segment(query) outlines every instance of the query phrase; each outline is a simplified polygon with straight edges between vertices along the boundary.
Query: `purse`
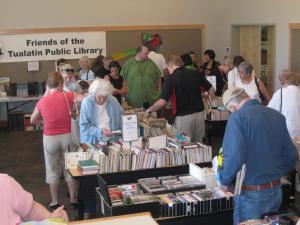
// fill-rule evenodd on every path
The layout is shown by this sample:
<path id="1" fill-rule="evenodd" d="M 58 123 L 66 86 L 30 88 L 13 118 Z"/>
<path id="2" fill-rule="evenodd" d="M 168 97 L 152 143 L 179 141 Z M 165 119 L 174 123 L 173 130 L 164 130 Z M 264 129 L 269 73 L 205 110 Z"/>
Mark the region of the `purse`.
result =
<path id="1" fill-rule="evenodd" d="M 76 111 L 74 112 L 76 113 L 72 113 L 72 111 L 67 98 L 65 94 L 65 92 L 63 92 L 63 94 L 65 97 L 67 104 L 69 113 L 71 120 L 71 139 L 73 144 L 78 145 L 80 144 L 80 137 L 79 120 L 79 112 L 76 99 L 77 99 L 77 95 L 75 93 L 75 98 L 74 102 Z"/>

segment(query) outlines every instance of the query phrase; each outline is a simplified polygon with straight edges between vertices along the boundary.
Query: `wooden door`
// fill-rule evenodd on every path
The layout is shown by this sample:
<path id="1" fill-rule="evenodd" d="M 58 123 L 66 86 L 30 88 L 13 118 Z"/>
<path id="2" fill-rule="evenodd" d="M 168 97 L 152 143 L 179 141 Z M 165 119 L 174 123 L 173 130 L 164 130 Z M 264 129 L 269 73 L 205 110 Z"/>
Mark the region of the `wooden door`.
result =
<path id="1" fill-rule="evenodd" d="M 261 66 L 260 68 L 261 62 L 261 26 L 259 25 L 251 26 L 246 25 L 248 26 L 240 26 L 239 33 L 239 47 L 240 55 L 244 57 L 246 61 L 253 65 L 255 71 L 257 76 L 260 76 Z"/>

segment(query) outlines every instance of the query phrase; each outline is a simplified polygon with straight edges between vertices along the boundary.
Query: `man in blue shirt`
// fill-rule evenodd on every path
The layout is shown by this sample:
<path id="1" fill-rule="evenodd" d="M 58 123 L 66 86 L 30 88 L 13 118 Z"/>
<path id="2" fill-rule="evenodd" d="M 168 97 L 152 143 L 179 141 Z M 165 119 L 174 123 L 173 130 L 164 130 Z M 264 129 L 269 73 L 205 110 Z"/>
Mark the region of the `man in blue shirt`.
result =
<path id="1" fill-rule="evenodd" d="M 262 214 L 278 210 L 280 206 L 282 198 L 282 194 L 280 182 L 280 178 L 285 175 L 294 168 L 298 159 L 298 155 L 289 135 L 286 124 L 285 117 L 278 112 L 274 110 L 261 105 L 257 100 L 251 100 L 244 90 L 239 88 L 231 88 L 226 91 L 223 96 L 223 103 L 232 113 L 227 125 L 222 146 L 223 152 L 223 161 L 220 170 L 220 183 L 225 187 L 230 185 L 241 168 L 245 163 L 246 167 L 245 177 L 242 186 L 240 195 L 235 196 L 234 224 L 250 219 L 260 218 Z"/>

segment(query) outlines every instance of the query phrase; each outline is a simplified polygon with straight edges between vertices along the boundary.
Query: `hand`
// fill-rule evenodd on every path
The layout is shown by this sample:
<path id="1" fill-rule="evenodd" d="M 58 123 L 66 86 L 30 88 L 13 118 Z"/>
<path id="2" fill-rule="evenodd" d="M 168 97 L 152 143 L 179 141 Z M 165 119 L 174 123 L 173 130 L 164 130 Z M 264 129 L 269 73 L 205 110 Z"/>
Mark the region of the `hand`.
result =
<path id="1" fill-rule="evenodd" d="M 113 135 L 113 134 L 109 129 L 103 128 L 102 130 L 102 134 L 105 136 L 109 137 Z"/>
<path id="2" fill-rule="evenodd" d="M 225 186 L 221 185 L 220 187 L 224 192 L 228 192 L 229 191 L 229 187 L 227 186 Z"/>
<path id="3" fill-rule="evenodd" d="M 50 218 L 60 218 L 64 219 L 65 222 L 69 222 L 68 216 L 65 210 L 64 211 L 64 206 L 62 206 L 58 208 L 51 213 Z"/>

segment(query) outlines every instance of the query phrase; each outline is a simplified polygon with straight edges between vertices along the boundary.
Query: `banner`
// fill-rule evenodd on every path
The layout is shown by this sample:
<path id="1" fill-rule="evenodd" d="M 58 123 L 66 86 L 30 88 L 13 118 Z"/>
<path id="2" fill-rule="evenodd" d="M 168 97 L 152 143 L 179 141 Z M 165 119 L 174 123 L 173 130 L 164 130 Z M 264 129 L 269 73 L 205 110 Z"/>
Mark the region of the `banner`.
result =
<path id="1" fill-rule="evenodd" d="M 91 58 L 96 58 L 99 54 L 106 55 L 106 32 L 70 32 L 68 33 L 39 33 L 27 34 L 5 35 L 0 35 L 0 63 L 32 61 L 51 60 L 56 60 L 60 58 L 71 59 L 77 59 L 83 56 L 87 56 Z"/>

